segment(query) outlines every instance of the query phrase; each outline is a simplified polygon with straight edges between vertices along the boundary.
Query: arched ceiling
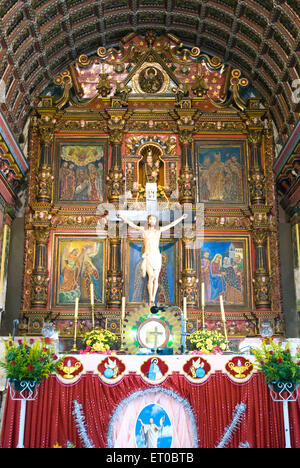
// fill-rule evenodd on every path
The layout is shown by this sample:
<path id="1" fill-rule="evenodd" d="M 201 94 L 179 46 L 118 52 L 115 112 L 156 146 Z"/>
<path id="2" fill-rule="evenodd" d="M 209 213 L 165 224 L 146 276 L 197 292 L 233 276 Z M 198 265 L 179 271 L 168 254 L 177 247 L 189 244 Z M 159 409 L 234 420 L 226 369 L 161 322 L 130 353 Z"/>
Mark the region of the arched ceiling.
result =
<path id="1" fill-rule="evenodd" d="M 239 68 L 260 93 L 266 106 L 270 107 L 272 117 L 284 142 L 289 136 L 299 117 L 300 104 L 293 101 L 294 81 L 300 78 L 300 38 L 299 17 L 300 11 L 299 0 L 100 0 L 0 0 L 0 77 L 5 83 L 6 96 L 1 108 L 16 135 L 20 134 L 36 97 L 53 79 L 57 74 L 75 60 L 82 53 L 89 54 L 94 53 L 98 47 L 114 45 L 131 31 L 142 33 L 149 29 L 154 29 L 159 33 L 169 32 L 175 34 L 186 45 L 196 45 L 204 52 L 218 56 L 225 62 Z"/>

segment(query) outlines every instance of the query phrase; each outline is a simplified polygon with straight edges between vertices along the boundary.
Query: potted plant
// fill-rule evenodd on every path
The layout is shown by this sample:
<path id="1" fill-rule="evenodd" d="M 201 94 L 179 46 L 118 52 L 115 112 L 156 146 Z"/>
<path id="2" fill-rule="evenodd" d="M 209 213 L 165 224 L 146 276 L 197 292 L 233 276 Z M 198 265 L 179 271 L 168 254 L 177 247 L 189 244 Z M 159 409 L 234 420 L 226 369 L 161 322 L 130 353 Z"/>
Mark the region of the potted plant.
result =
<path id="1" fill-rule="evenodd" d="M 276 342 L 270 338 L 266 338 L 262 342 L 261 348 L 252 348 L 251 351 L 256 358 L 257 366 L 263 373 L 268 384 L 273 386 L 274 391 L 280 392 L 283 388 L 282 384 L 288 384 L 288 388 L 291 392 L 300 381 L 300 357 L 298 351 L 294 357 L 291 352 L 289 343 Z"/>
<path id="2" fill-rule="evenodd" d="M 215 354 L 219 353 L 222 354 L 226 349 L 226 344 L 225 337 L 217 331 L 204 329 L 206 330 L 201 330 L 193 332 L 188 338 L 190 351 L 191 349 L 194 353 L 211 354 Z"/>
<path id="3" fill-rule="evenodd" d="M 18 340 L 15 344 L 10 335 L 9 338 L 5 343 L 5 354 L 4 361 L 0 361 L 0 366 L 6 370 L 7 377 L 11 383 L 13 383 L 16 391 L 20 390 L 24 387 L 21 382 L 28 381 L 34 384 L 40 383 L 44 378 L 48 378 L 50 374 L 55 373 L 58 365 L 60 361 L 56 355 L 52 352 L 52 348 L 48 346 L 40 340 L 29 339 L 29 343 L 26 338 Z"/>
<path id="4" fill-rule="evenodd" d="M 91 331 L 85 334 L 83 341 L 86 346 L 85 350 L 81 352 L 85 354 L 92 353 L 100 353 L 111 354 L 111 350 L 112 346 L 116 344 L 117 340 L 117 335 L 103 328 L 99 328 Z"/>

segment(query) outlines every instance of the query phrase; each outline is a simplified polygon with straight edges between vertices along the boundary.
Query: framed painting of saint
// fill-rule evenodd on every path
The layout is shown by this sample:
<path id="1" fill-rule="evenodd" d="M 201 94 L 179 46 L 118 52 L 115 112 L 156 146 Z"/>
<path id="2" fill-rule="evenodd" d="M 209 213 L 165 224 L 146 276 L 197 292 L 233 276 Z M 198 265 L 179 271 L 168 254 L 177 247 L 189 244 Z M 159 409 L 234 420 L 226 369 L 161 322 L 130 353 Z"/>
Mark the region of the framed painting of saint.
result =
<path id="1" fill-rule="evenodd" d="M 159 278 L 159 284 L 156 298 L 156 302 L 162 304 L 171 305 L 175 304 L 177 296 L 177 289 L 176 285 L 177 271 L 175 258 L 177 258 L 177 241 L 165 241 L 160 243 L 160 249 L 162 256 L 162 266 Z M 147 278 L 143 278 L 142 273 L 142 257 L 143 241 L 128 241 L 127 276 L 127 282 L 128 302 L 137 304 L 142 303 L 148 303 Z"/>
<path id="2" fill-rule="evenodd" d="M 56 147 L 56 193 L 57 201 L 66 204 L 86 204 L 99 203 L 104 200 L 104 182 L 106 154 L 106 141 L 94 141 L 90 140 L 87 144 L 86 140 L 64 141 L 60 140 Z"/>
<path id="3" fill-rule="evenodd" d="M 211 237 L 206 237 L 201 250 L 201 280 L 205 285 L 205 302 L 206 306 L 215 306 L 219 308 L 220 300 L 220 295 L 222 295 L 225 305 L 232 309 L 242 309 L 246 310 L 251 307 L 250 274 L 251 269 L 249 251 L 249 237 L 239 238 L 227 238 Z"/>
<path id="4" fill-rule="evenodd" d="M 52 274 L 53 296 L 52 294 L 53 307 L 74 307 L 75 299 L 79 297 L 79 304 L 85 305 L 89 305 L 91 300 L 90 295 L 90 285 L 93 284 L 94 288 L 94 297 L 95 305 L 100 305 L 104 303 L 105 296 L 104 287 L 104 277 L 106 253 L 106 247 L 105 240 L 89 236 L 68 236 L 58 234 L 54 236 Z"/>
<path id="5" fill-rule="evenodd" d="M 218 142 L 197 141 L 195 144 L 196 160 L 199 175 L 198 184 L 199 202 L 221 205 L 244 205 L 247 200 L 247 183 L 246 179 L 247 169 L 246 143 L 242 141 Z"/>

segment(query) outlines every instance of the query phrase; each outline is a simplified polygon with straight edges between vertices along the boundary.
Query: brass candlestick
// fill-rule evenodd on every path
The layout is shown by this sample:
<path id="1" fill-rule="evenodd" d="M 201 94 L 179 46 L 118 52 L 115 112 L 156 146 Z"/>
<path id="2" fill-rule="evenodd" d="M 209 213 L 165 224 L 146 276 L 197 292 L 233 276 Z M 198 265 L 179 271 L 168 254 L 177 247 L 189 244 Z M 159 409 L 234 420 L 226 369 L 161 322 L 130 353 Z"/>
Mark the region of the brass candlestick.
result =
<path id="1" fill-rule="evenodd" d="M 205 330 L 205 308 L 203 304 L 202 307 L 202 329 Z"/>

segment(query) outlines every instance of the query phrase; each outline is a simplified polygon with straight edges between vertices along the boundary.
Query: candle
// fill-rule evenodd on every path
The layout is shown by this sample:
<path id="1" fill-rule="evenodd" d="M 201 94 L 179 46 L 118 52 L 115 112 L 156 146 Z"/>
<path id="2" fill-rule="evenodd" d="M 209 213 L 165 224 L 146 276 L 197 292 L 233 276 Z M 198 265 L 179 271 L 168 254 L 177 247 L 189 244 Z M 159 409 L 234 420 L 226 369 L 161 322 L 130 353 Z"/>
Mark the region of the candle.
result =
<path id="1" fill-rule="evenodd" d="M 203 281 L 201 284 L 201 300 L 202 306 L 204 309 L 205 305 L 205 284 Z"/>
<path id="2" fill-rule="evenodd" d="M 125 318 L 125 312 L 126 298 L 124 297 L 122 297 L 122 307 L 121 314 L 122 322 Z"/>
<path id="3" fill-rule="evenodd" d="M 90 297 L 91 305 L 94 306 L 94 285 L 92 282 L 90 285 Z"/>
<path id="4" fill-rule="evenodd" d="M 183 299 L 183 316 L 184 320 L 187 320 L 187 299 L 185 296 Z"/>
<path id="5" fill-rule="evenodd" d="M 220 305 L 221 311 L 222 321 L 224 322 L 226 321 L 225 314 L 224 310 L 223 297 L 224 296 L 220 295 Z"/>
<path id="6" fill-rule="evenodd" d="M 75 308 L 74 319 L 77 320 L 78 316 L 78 310 L 79 300 L 78 296 L 75 300 Z"/>

